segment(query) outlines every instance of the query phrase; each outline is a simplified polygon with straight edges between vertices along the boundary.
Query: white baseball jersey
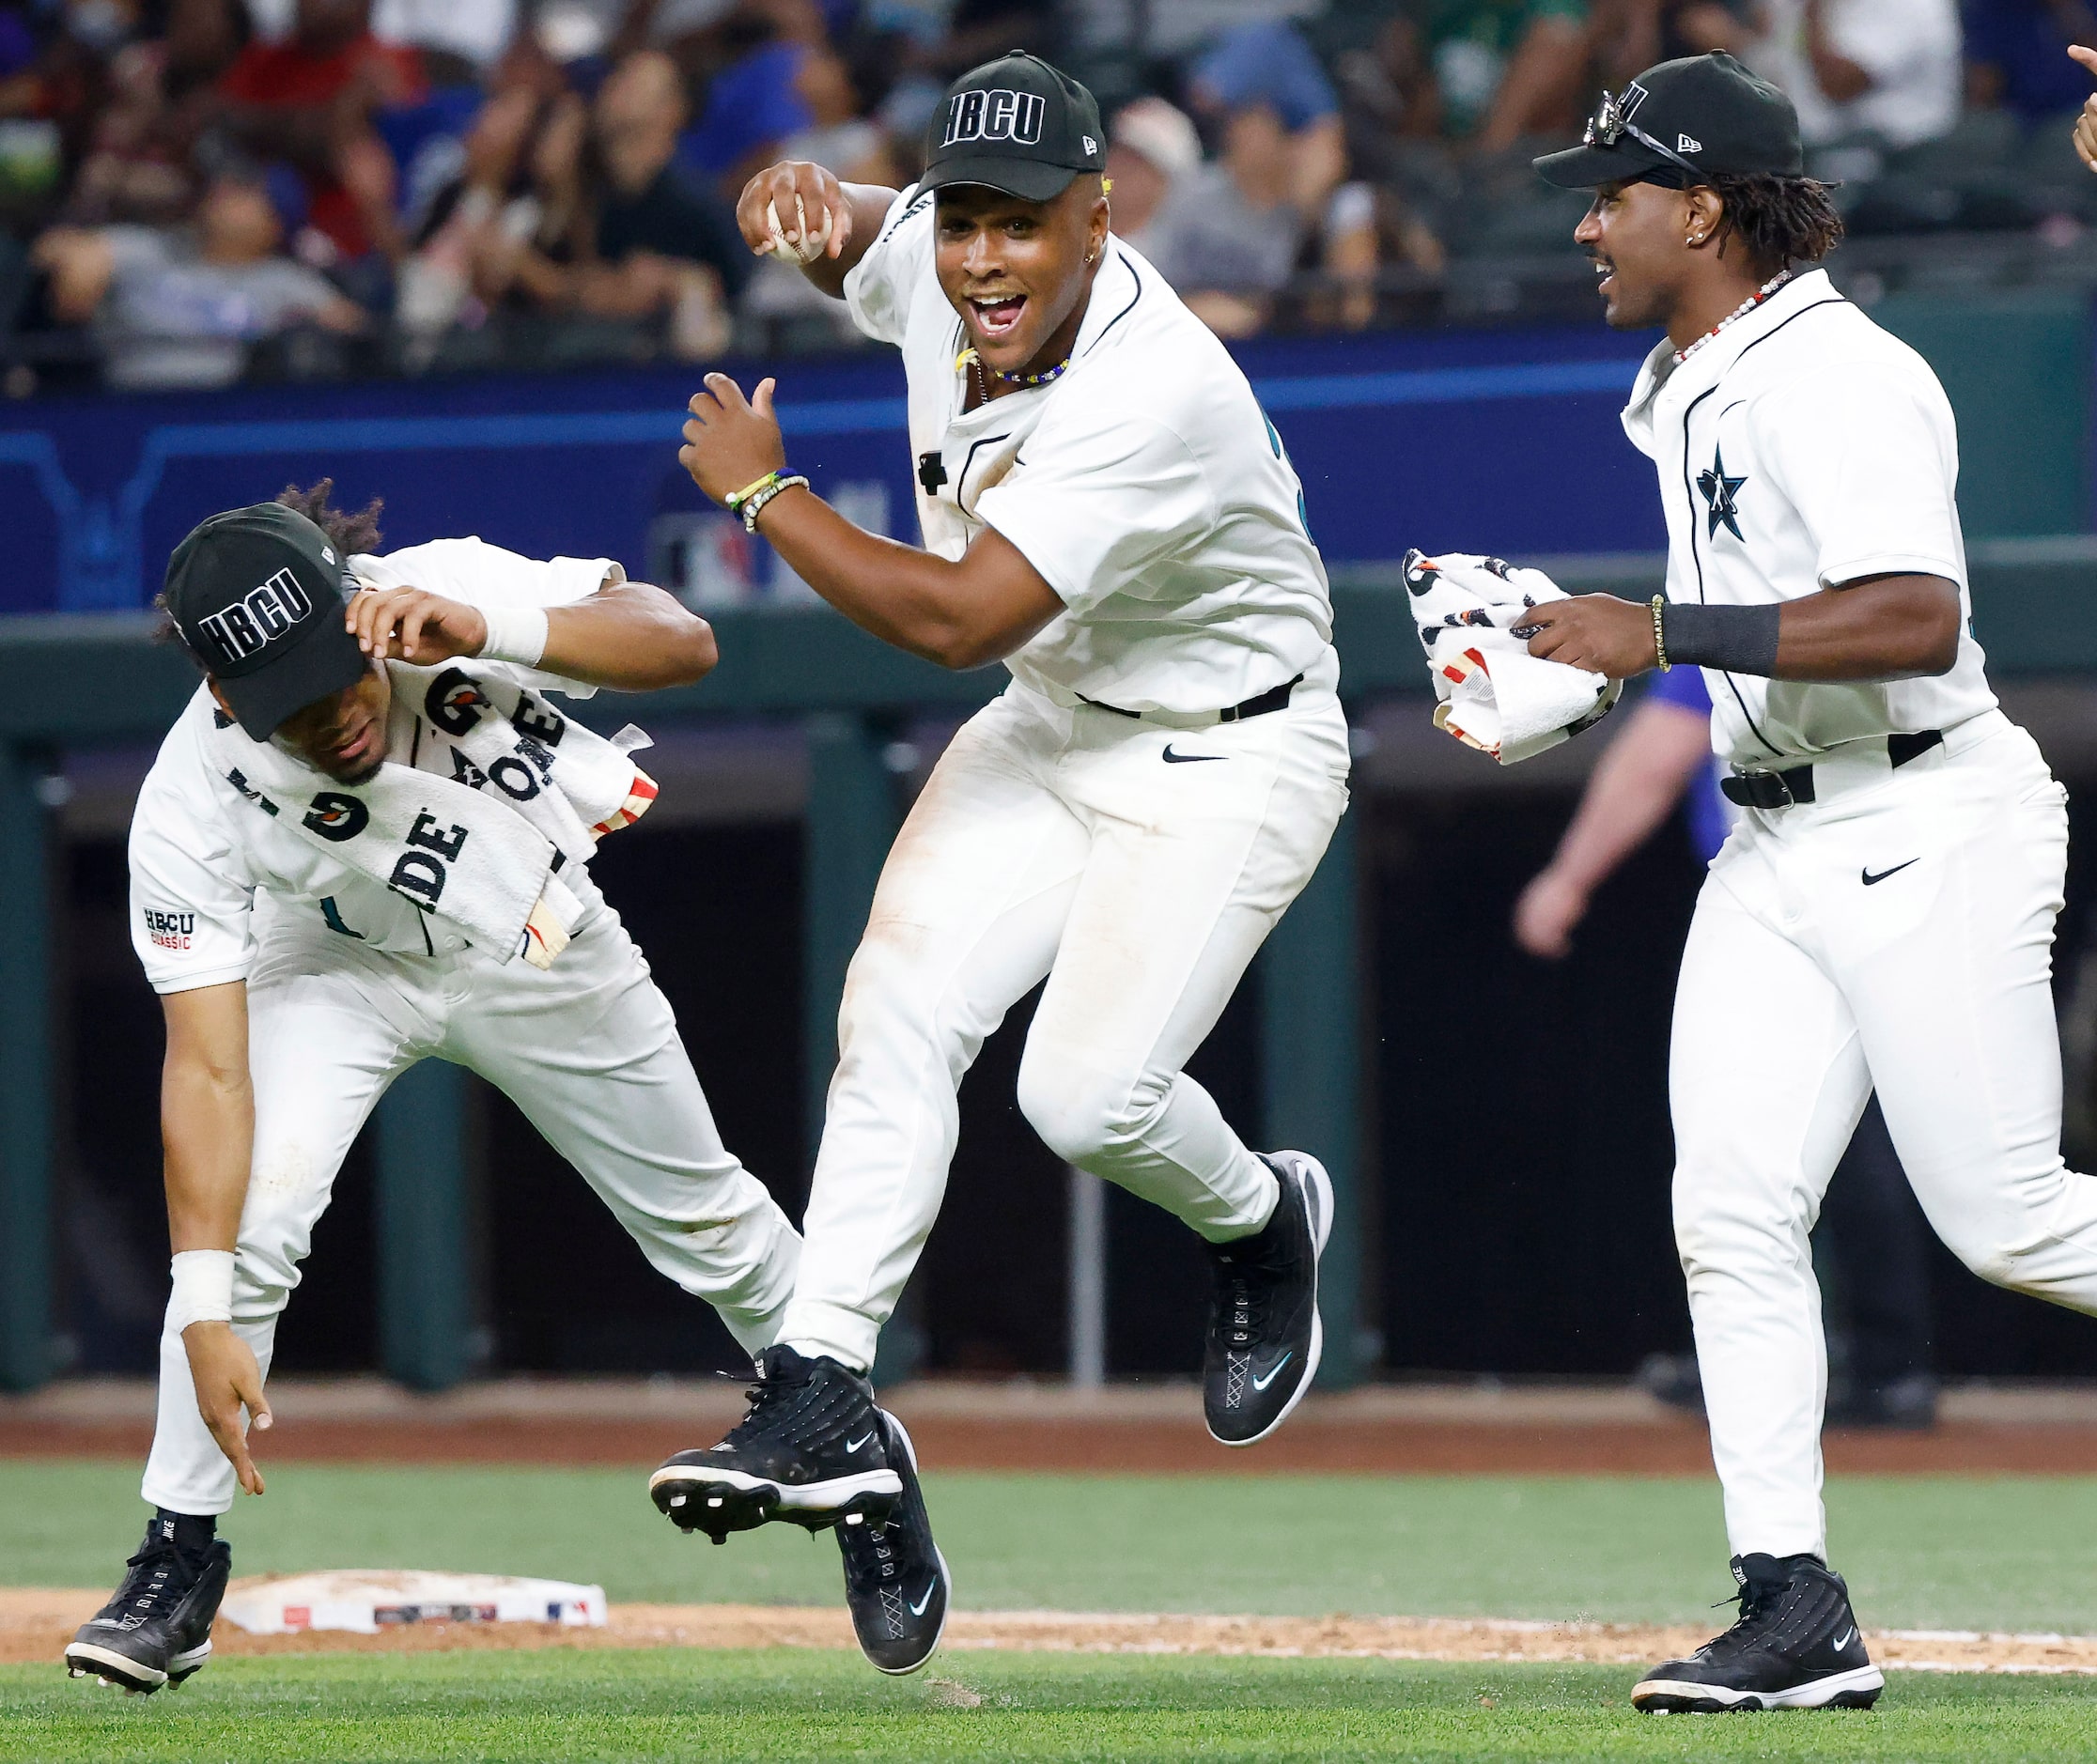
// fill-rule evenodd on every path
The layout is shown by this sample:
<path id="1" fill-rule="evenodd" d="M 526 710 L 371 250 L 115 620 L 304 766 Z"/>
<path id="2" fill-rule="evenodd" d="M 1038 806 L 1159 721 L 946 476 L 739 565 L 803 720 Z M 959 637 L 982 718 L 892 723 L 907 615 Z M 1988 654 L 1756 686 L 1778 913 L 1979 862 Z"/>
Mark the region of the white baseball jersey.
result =
<path id="1" fill-rule="evenodd" d="M 1743 769 L 1772 769 L 1806 761 L 1847 742 L 1894 734 L 1949 729 L 1996 705 L 1973 636 L 1965 551 L 1955 500 L 1958 456 L 1954 414 L 1936 377 L 1918 354 L 1877 326 L 1817 271 L 1799 276 L 1674 367 L 1665 340 L 1645 362 L 1623 422 L 1633 443 L 1655 460 L 1670 536 L 1668 596 L 1674 601 L 1729 605 L 1778 603 L 1879 575 L 1914 573 L 1956 582 L 1966 617 L 1954 667 L 1943 676 L 1878 682 L 1803 683 L 1705 671 L 1714 708 L 1714 748 Z"/>
<path id="2" fill-rule="evenodd" d="M 337 863 L 245 802 L 211 758 L 210 739 L 216 705 L 201 686 L 164 740 L 135 803 L 129 847 L 132 939 L 150 983 L 162 994 L 247 979 L 256 956 L 258 912 L 296 911 L 376 952 L 423 956 L 457 952 L 464 941 L 450 921 L 426 914 L 384 885 Z M 623 568 L 610 559 L 532 560 L 472 538 L 433 541 L 381 556 L 353 556 L 350 566 L 360 580 L 378 587 L 414 586 L 478 607 L 551 607 L 583 600 L 608 580 L 624 580 Z M 412 708 L 396 698 L 389 759 L 449 774 L 445 755 L 412 751 Z M 505 671 L 521 684 L 583 698 L 596 689 L 535 669 L 510 665 Z M 586 907 L 577 930 L 603 909 L 594 884 L 580 866 L 563 878 Z"/>
<path id="3" fill-rule="evenodd" d="M 1331 631 L 1330 594 L 1322 562 L 1304 526 L 1300 484 L 1240 368 L 1147 262 L 1122 241 L 1110 238 L 1067 371 L 1047 386 L 1011 394 L 967 411 L 963 324 L 936 281 L 933 193 L 902 193 L 845 286 L 853 319 L 865 334 L 901 347 L 908 375 L 911 452 L 919 466 L 918 513 L 926 548 L 955 561 L 987 525 L 1017 547 L 1067 609 L 1006 662 L 1015 677 L 1065 706 L 1082 699 L 1132 710 L 1212 711 L 1239 703 L 1303 673 L 1328 651 Z"/>

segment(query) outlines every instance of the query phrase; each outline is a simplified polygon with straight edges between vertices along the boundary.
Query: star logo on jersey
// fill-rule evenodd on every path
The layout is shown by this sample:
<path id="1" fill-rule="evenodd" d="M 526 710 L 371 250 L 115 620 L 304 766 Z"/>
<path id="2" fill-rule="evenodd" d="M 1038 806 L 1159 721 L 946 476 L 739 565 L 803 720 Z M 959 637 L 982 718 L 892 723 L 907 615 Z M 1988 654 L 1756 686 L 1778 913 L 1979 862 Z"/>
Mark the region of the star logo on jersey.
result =
<path id="1" fill-rule="evenodd" d="M 1737 539 L 1745 539 L 1738 518 L 1737 493 L 1748 481 L 1747 475 L 1730 475 L 1726 472 L 1721 447 L 1715 451 L 1714 466 L 1701 474 L 1697 481 L 1699 489 L 1706 501 L 1708 508 L 1707 537 L 1714 538 L 1722 525 Z"/>

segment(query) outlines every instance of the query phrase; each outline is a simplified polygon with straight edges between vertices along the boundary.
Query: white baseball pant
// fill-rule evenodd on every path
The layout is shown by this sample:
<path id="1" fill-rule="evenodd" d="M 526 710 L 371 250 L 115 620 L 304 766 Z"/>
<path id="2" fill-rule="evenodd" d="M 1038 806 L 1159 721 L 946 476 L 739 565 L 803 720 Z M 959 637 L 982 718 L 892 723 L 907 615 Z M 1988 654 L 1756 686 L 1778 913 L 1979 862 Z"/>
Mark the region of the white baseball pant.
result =
<path id="1" fill-rule="evenodd" d="M 799 1350 L 865 1369 L 938 1214 L 958 1130 L 957 1088 L 984 1042 L 1012 1006 L 1046 977 L 1017 1075 L 1018 1106 L 1055 1154 L 1160 1205 L 1215 1242 L 1264 1226 L 1279 1194 L 1275 1176 L 1225 1122 L 1213 1098 L 1180 1069 L 1214 1026 L 1260 945 L 1312 874 L 1347 802 L 1348 738 L 1329 651 L 1283 710 L 1192 733 L 1136 720 L 1087 704 L 1066 708 L 1017 683 L 962 728 L 939 762 L 890 852 L 840 1006 L 840 1047 L 807 1214 L 801 1271 L 781 1336 Z"/>
<path id="2" fill-rule="evenodd" d="M 1970 1269 L 1992 1282 L 2087 1312 L 2097 1312 L 2097 1181 L 2066 1169 L 2060 1157 L 2061 1073 L 2049 974 L 2068 844 L 2064 796 L 2029 735 L 1994 710 L 1948 733 L 1944 745 L 1892 771 L 1882 753 L 1816 766 L 1815 803 L 1748 813 L 1714 863 L 1697 906 L 1681 969 L 1672 1036 L 1671 1099 L 1678 1156 L 1672 1200 L 1717 1469 L 1733 1551 L 1826 1555 L 1820 1436 L 1826 1379 L 1821 1306 L 1807 1243 L 1829 1179 L 1874 1085 L 1899 1157 L 1934 1230 Z"/>
<path id="3" fill-rule="evenodd" d="M 753 1354 L 773 1342 L 799 1261 L 799 1235 L 762 1184 L 724 1149 L 664 998 L 615 915 L 607 909 L 588 922 L 549 971 L 492 961 L 476 950 L 425 960 L 376 953 L 336 935 L 282 919 L 267 934 L 247 987 L 256 1138 L 236 1262 L 233 1325 L 268 1374 L 276 1326 L 349 1145 L 391 1081 L 423 1057 L 447 1058 L 494 1083 L 597 1191 L 657 1271 L 715 1307 L 737 1339 Z M 157 1429 L 141 1492 L 150 1504 L 196 1516 L 225 1512 L 235 1496 L 235 1475 L 201 1419 L 180 1336 L 163 1330 Z"/>

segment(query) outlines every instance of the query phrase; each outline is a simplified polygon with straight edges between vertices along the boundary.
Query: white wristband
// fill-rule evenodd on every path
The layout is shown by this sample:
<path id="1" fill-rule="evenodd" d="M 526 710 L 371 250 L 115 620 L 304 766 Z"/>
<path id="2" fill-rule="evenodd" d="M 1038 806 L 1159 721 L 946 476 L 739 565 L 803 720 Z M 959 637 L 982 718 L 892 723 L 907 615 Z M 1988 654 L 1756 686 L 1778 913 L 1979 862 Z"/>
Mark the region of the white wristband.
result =
<path id="1" fill-rule="evenodd" d="M 539 608 L 482 608 L 488 636 L 478 653 L 479 658 L 536 667 L 544 653 L 549 632 L 548 611 Z"/>
<path id="2" fill-rule="evenodd" d="M 166 1318 L 166 1327 L 178 1334 L 194 1322 L 231 1322 L 235 1252 L 215 1250 L 194 1250 L 176 1253 L 171 1261 L 173 1289 Z"/>

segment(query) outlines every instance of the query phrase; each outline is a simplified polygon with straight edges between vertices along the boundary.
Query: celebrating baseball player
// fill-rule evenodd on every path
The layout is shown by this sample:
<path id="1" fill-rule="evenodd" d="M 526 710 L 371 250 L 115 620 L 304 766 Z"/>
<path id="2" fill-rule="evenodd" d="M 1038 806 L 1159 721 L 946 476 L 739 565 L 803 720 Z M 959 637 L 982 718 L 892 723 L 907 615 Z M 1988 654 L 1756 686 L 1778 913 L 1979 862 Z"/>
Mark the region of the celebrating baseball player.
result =
<path id="1" fill-rule="evenodd" d="M 680 1524 L 722 1532 L 780 1516 L 813 1524 L 885 1499 L 909 1465 L 875 1433 L 865 1371 L 938 1212 L 957 1132 L 956 1085 L 1007 1010 L 1046 978 L 1017 1079 L 1019 1107 L 1054 1153 L 1170 1210 L 1202 1236 L 1214 1258 L 1204 1409 L 1218 1440 L 1248 1446 L 1282 1424 L 1319 1364 L 1316 1265 L 1332 1219 L 1329 1183 L 1312 1156 L 1250 1152 L 1183 1066 L 1212 1028 L 1261 943 L 1312 874 L 1346 803 L 1347 730 L 1337 699 L 1327 576 L 1303 523 L 1298 480 L 1239 368 L 1145 262 L 1110 232 L 1104 133 L 1090 92 L 1038 58 L 1012 54 L 956 80 L 935 117 L 927 174 L 908 192 L 846 185 L 805 162 L 773 165 L 745 187 L 738 220 L 753 249 L 789 251 L 867 333 L 903 350 L 924 549 L 861 532 L 815 496 L 784 454 L 769 380 L 749 400 L 720 374 L 693 399 L 681 458 L 704 491 L 734 509 L 827 601 L 879 638 L 955 669 L 1004 660 L 1013 681 L 947 748 L 894 843 L 850 970 L 797 1288 L 747 1417 L 717 1449 L 678 1454 L 654 1476 L 655 1500 Z M 906 1608 L 944 1582 L 927 1536 L 896 1539 Z"/>
<path id="2" fill-rule="evenodd" d="M 753 1354 L 775 1340 L 800 1249 L 796 1232 L 764 1188 L 722 1145 L 662 994 L 585 868 L 596 840 L 643 813 L 655 791 L 622 740 L 605 740 L 552 707 L 544 694 L 658 688 L 699 679 L 716 660 L 707 626 L 607 559 L 531 560 L 468 537 L 376 555 L 375 508 L 349 518 L 329 507 L 327 483 L 206 519 L 172 554 L 163 603 L 175 635 L 206 675 L 140 789 L 130 839 L 132 938 L 166 1018 L 162 1108 L 174 1287 L 162 1338 L 158 1423 L 142 1493 L 156 1512 L 115 1597 L 65 1650 L 72 1670 L 148 1694 L 203 1666 L 231 1557 L 214 1524 L 240 1487 L 262 1493 L 242 1417 L 270 1426 L 265 1383 L 275 1330 L 348 1147 L 390 1081 L 426 1056 L 454 1060 L 491 1080 L 586 1178 L 658 1271 L 713 1306 Z"/>
<path id="3" fill-rule="evenodd" d="M 1592 595 L 1537 609 L 1533 652 L 1619 676 L 1694 663 L 1705 669 L 1726 796 L 1747 811 L 1704 883 L 1682 963 L 1671 1049 L 1675 1221 L 1740 1594 L 1740 1621 L 1692 1657 L 1658 1665 L 1632 1694 L 1641 1710 L 1868 1706 L 1881 1694 L 1841 1579 L 1827 1568 L 1820 1440 L 1826 1365 L 1808 1236 L 1831 1173 L 1874 1085 L 1896 1150 L 1933 1228 L 1970 1268 L 1995 1283 L 2097 1311 L 2097 1183 L 2064 1168 L 2058 1149 L 2062 1094 L 2049 960 L 2067 851 L 2064 797 L 2031 738 L 1998 710 L 1970 632 L 1952 410 L 1930 368 L 1810 270 L 1841 235 L 1825 189 L 1804 177 L 1795 115 L 1783 95 L 1720 54 L 1664 63 L 1601 104 L 1582 147 L 1537 162 L 1550 182 L 1596 193 L 1576 237 L 1594 259 L 1611 325 L 1665 328 L 1623 413 L 1627 434 L 1655 461 L 1670 539 L 1668 594 L 1644 606 Z"/>

